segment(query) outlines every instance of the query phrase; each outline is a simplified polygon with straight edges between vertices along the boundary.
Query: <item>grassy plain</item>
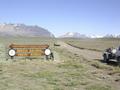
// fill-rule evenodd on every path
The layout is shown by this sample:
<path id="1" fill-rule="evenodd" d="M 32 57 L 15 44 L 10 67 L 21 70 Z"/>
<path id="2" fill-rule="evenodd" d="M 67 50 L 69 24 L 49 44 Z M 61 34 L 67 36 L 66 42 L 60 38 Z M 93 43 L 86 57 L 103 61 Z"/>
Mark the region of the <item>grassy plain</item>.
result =
<path id="1" fill-rule="evenodd" d="M 108 48 L 112 47 L 116 48 L 116 47 L 120 46 L 120 39 L 112 38 L 106 38 L 102 39 L 64 39 L 62 40 L 69 44 L 73 46 L 77 47 L 81 49 L 85 49 L 97 51 L 103 51 Z"/>
<path id="2" fill-rule="evenodd" d="M 60 47 L 54 47 L 53 45 L 56 40 L 60 41 L 57 39 L 29 38 L 0 38 L 0 90 L 119 90 L 120 86 L 120 69 L 119 67 L 107 65 L 96 60 L 97 61 L 87 60 L 86 58 L 79 55 L 73 52 L 69 52 L 67 49 L 63 49 L 60 45 Z M 49 61 L 41 59 L 31 59 L 33 60 L 25 59 L 17 59 L 14 61 L 10 60 L 6 61 L 5 60 L 6 47 L 11 43 L 22 44 L 50 44 L 51 47 L 56 53 L 57 51 L 57 55 L 55 55 L 56 60 L 55 61 L 49 60 Z"/>

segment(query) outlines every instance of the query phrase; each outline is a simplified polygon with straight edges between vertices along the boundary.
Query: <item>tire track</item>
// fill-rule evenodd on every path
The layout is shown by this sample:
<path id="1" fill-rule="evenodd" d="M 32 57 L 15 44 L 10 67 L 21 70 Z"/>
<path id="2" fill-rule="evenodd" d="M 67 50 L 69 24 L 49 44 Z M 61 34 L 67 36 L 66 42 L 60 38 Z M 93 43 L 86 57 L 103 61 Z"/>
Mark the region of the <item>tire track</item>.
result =
<path id="1" fill-rule="evenodd" d="M 66 49 L 71 52 L 79 55 L 82 55 L 84 58 L 92 60 L 98 60 L 102 59 L 102 52 L 95 51 L 83 49 L 80 49 L 67 44 L 65 42 L 59 41 L 57 42 L 59 43 L 61 48 Z"/>

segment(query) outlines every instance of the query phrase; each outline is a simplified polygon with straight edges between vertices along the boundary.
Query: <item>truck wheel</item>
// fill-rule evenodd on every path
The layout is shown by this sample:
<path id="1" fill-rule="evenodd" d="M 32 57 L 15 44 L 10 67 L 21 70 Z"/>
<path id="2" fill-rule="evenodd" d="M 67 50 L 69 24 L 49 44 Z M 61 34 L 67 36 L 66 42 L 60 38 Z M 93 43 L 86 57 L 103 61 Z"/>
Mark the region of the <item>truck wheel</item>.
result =
<path id="1" fill-rule="evenodd" d="M 117 58 L 118 65 L 120 68 L 120 57 Z"/>
<path id="2" fill-rule="evenodd" d="M 107 64 L 109 61 L 109 57 L 108 59 L 106 54 L 104 54 L 104 56 L 103 54 L 104 60 Z"/>
<path id="3" fill-rule="evenodd" d="M 109 59 L 106 59 L 106 63 L 109 63 Z"/>

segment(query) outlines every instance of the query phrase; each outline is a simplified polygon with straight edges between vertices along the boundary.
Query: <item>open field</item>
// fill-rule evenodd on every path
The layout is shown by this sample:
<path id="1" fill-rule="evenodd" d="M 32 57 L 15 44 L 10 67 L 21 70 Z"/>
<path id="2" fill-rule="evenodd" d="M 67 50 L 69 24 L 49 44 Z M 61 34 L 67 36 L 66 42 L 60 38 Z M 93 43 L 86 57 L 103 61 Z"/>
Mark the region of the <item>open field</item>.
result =
<path id="1" fill-rule="evenodd" d="M 69 44 L 79 48 L 82 49 L 86 49 L 96 51 L 104 51 L 106 49 L 110 47 L 116 47 L 120 46 L 120 39 L 116 39 L 112 38 L 114 39 L 108 39 L 110 38 L 106 39 L 108 38 L 104 39 L 64 39 L 62 40 Z"/>
<path id="2" fill-rule="evenodd" d="M 104 63 L 103 63 L 99 60 L 94 60 L 91 58 L 86 58 L 84 55 L 78 54 L 81 53 L 78 48 L 72 47 L 68 45 L 62 41 L 53 39 L 49 39 L 31 38 L 18 38 L 2 39 L 1 37 L 0 42 L 0 70 L 0 90 L 119 90 L 120 86 L 120 68 L 116 66 L 108 65 Z M 5 56 L 6 48 L 10 43 L 25 44 L 46 44 L 46 43 L 50 45 L 52 50 L 54 50 L 55 57 L 55 61 L 49 60 L 49 61 L 39 58 L 35 58 L 31 60 L 27 59 L 18 59 L 5 61 Z M 56 47 L 52 46 L 57 40 L 58 42 L 62 46 Z M 93 44 L 92 42 L 91 45 Z"/>

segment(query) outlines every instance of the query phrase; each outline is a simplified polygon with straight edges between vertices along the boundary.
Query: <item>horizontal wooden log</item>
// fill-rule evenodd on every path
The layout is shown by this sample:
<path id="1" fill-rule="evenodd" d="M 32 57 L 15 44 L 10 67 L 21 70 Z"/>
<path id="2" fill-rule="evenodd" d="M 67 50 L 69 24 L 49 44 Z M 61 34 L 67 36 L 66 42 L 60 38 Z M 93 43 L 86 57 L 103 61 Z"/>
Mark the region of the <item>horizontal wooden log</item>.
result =
<path id="1" fill-rule="evenodd" d="M 29 50 L 27 49 L 16 49 L 16 52 L 29 52 Z"/>
<path id="2" fill-rule="evenodd" d="M 46 54 L 41 53 L 37 54 L 39 53 L 33 53 L 29 55 L 32 56 L 42 56 Z"/>
<path id="3" fill-rule="evenodd" d="M 40 53 L 45 51 L 43 50 L 37 49 L 39 50 L 34 49 L 30 49 L 29 52 L 40 52 Z"/>
<path id="4" fill-rule="evenodd" d="M 23 54 L 19 53 L 14 56 L 42 56 L 46 54 L 43 53 L 37 53 L 25 54 L 26 53 Z"/>
<path id="5" fill-rule="evenodd" d="M 37 49 L 16 49 L 17 54 L 18 53 L 22 53 L 22 52 L 26 53 L 30 52 L 31 53 L 43 53 L 44 51 L 45 50 Z"/>
<path id="6" fill-rule="evenodd" d="M 17 54 L 14 56 L 31 56 L 28 54 Z"/>
<path id="7" fill-rule="evenodd" d="M 48 48 L 50 46 L 46 44 L 47 45 L 20 45 L 12 44 L 8 47 L 11 48 Z"/>

